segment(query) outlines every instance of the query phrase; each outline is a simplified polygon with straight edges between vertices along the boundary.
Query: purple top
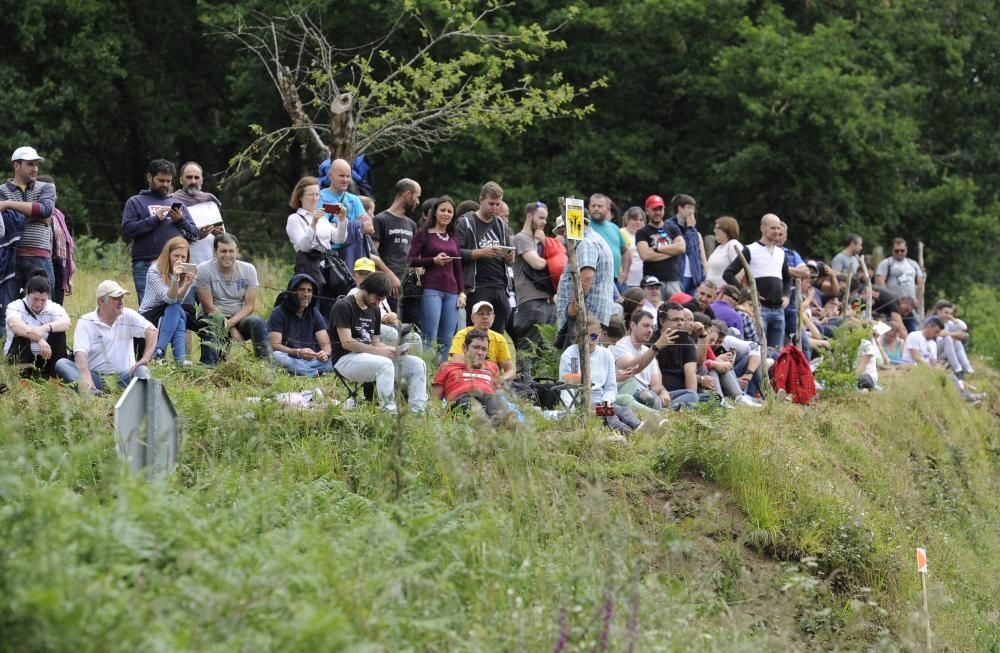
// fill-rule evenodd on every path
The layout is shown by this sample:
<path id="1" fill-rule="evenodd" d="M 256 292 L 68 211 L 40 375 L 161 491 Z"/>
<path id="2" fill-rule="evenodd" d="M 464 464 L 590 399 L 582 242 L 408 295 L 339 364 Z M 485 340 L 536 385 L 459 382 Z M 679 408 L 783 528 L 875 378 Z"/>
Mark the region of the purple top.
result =
<path id="1" fill-rule="evenodd" d="M 442 292 L 456 294 L 464 291 L 464 280 L 462 267 L 460 245 L 454 234 L 450 235 L 447 240 L 442 240 L 437 233 L 430 233 L 424 230 L 419 230 L 415 235 L 412 241 L 409 256 L 411 266 L 425 268 L 422 284 L 424 288 L 428 288 Z M 449 256 L 457 257 L 448 265 L 441 266 L 433 263 L 433 258 L 438 254 L 443 252 Z"/>

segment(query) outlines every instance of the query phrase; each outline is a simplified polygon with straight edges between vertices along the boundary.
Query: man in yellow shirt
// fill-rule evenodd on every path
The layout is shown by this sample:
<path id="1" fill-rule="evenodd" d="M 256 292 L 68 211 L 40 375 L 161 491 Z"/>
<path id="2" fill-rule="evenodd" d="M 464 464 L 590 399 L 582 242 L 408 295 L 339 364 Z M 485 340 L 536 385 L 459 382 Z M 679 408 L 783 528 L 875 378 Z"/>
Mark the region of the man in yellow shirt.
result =
<path id="1" fill-rule="evenodd" d="M 485 331 L 489 339 L 489 347 L 486 360 L 493 362 L 500 368 L 501 376 L 497 383 L 507 382 L 512 379 L 515 373 L 515 367 L 506 341 L 503 335 L 491 329 L 495 318 L 493 306 L 489 302 L 480 301 L 473 306 L 471 314 L 472 325 L 461 330 L 454 336 L 449 354 L 449 360 L 464 360 L 463 346 L 467 333 L 474 329 Z"/>

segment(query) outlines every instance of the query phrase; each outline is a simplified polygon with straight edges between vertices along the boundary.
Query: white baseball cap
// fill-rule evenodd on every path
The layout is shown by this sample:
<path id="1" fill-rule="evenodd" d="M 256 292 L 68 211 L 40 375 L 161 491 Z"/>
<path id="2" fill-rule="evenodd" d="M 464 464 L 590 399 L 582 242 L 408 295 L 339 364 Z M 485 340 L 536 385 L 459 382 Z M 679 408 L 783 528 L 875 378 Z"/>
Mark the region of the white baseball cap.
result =
<path id="1" fill-rule="evenodd" d="M 38 155 L 37 151 L 32 147 L 28 146 L 23 146 L 16 149 L 11 156 L 11 162 L 20 160 L 35 161 L 41 161 L 45 159 Z"/>
<path id="2" fill-rule="evenodd" d="M 96 290 L 96 296 L 98 299 L 104 297 L 109 296 L 117 298 L 121 297 L 129 292 L 113 280 L 103 280 L 98 286 Z"/>
<path id="3" fill-rule="evenodd" d="M 489 308 L 491 313 L 495 311 L 491 303 L 486 301 L 481 301 L 474 304 L 471 312 L 474 314 L 479 312 L 480 309 L 485 306 Z"/>

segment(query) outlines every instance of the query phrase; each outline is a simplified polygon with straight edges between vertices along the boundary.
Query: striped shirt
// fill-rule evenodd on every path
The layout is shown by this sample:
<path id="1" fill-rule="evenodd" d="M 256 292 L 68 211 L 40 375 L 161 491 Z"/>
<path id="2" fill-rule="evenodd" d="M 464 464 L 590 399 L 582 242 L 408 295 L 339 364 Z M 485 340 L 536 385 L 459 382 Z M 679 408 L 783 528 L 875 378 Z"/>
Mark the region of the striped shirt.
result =
<path id="1" fill-rule="evenodd" d="M 16 185 L 13 180 L 9 180 L 0 187 L 0 199 L 11 201 L 28 202 L 32 203 L 31 215 L 28 215 L 22 236 L 17 246 L 18 251 L 29 250 L 29 255 L 40 255 L 51 254 L 52 246 L 52 226 L 45 223 L 51 215 L 55 207 L 56 195 L 56 188 L 54 184 L 36 181 L 23 188 Z"/>

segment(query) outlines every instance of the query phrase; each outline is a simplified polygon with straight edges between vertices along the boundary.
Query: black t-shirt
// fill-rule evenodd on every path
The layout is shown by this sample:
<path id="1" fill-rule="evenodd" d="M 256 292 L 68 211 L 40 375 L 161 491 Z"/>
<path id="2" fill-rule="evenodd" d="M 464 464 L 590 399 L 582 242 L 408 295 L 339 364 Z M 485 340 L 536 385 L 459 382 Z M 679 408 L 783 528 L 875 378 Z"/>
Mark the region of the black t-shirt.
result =
<path id="1" fill-rule="evenodd" d="M 708 308 L 702 309 L 695 299 L 692 299 L 683 305 L 684 307 L 690 310 L 694 313 L 703 313 L 713 320 L 717 318 L 711 304 Z"/>
<path id="2" fill-rule="evenodd" d="M 401 278 L 408 258 L 411 243 L 417 228 L 416 223 L 408 216 L 398 217 L 386 210 L 376 215 L 373 221 L 374 230 L 373 239 L 378 242 L 378 255 L 395 275 Z"/>
<path id="3" fill-rule="evenodd" d="M 289 311 L 284 305 L 280 305 L 274 309 L 269 317 L 267 327 L 269 332 L 277 332 L 282 334 L 281 344 L 287 347 L 296 348 L 308 348 L 318 352 L 319 345 L 315 335 L 318 331 L 325 330 L 328 324 L 314 304 L 306 309 L 301 317 Z"/>
<path id="4" fill-rule="evenodd" d="M 893 313 L 898 313 L 902 315 L 902 310 L 899 304 L 900 295 L 883 287 L 878 287 L 879 297 L 872 300 L 873 306 L 873 313 L 876 314 L 889 316 Z"/>
<path id="5" fill-rule="evenodd" d="M 507 265 L 502 257 L 486 257 L 476 260 L 476 272 L 475 283 L 476 287 L 493 286 L 507 287 Z M 475 239 L 477 248 L 484 248 L 492 246 L 510 246 L 509 238 L 505 238 L 506 233 L 499 218 L 494 218 L 488 225 L 481 220 L 473 213 L 470 220 L 475 232 Z"/>
<path id="6" fill-rule="evenodd" d="M 679 336 L 675 342 L 664 347 L 657 353 L 656 359 L 660 369 L 664 388 L 670 391 L 686 389 L 684 367 L 686 363 L 697 363 L 698 355 L 695 343 L 689 336 Z M 660 336 L 658 332 L 653 335 L 653 342 Z"/>
<path id="7" fill-rule="evenodd" d="M 364 309 L 360 308 L 354 295 L 349 295 L 337 300 L 331 312 L 331 322 L 329 330 L 332 344 L 332 352 L 331 359 L 335 362 L 350 351 L 342 348 L 338 328 L 350 328 L 352 339 L 367 344 L 372 344 L 372 336 L 380 336 L 381 315 L 377 306 L 370 305 Z"/>
<path id="8" fill-rule="evenodd" d="M 653 275 L 663 282 L 680 281 L 680 273 L 683 268 L 683 255 L 673 257 L 660 261 L 643 261 L 643 276 Z M 648 244 L 651 250 L 655 250 L 657 243 L 664 243 L 669 244 L 682 234 L 675 224 L 664 221 L 659 228 L 648 224 L 636 233 L 636 243 L 644 241 Z"/>

